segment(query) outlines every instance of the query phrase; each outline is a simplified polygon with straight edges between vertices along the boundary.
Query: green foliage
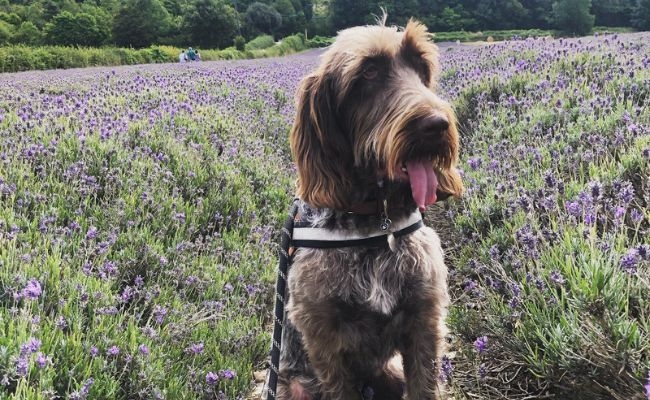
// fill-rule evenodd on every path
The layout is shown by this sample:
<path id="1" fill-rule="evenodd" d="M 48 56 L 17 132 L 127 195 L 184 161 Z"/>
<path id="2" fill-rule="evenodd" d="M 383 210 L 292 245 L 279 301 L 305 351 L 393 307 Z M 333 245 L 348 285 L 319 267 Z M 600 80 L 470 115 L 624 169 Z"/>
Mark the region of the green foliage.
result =
<path id="1" fill-rule="evenodd" d="M 87 48 L 56 46 L 50 46 L 30 47 L 22 45 L 0 47 L 0 73 L 33 70 L 76 68 L 95 66 L 111 66 L 153 63 L 178 63 L 178 53 L 183 50 L 172 46 L 153 46 L 141 49 L 106 47 L 98 48 Z M 264 36 L 257 38 L 245 45 L 243 51 L 234 47 L 229 47 L 222 50 L 201 50 L 201 56 L 203 61 L 246 59 L 282 56 L 305 50 L 309 47 L 301 33 L 285 38 L 277 44 L 273 42 L 271 36 Z M 270 38 L 271 45 L 267 46 Z"/>
<path id="2" fill-rule="evenodd" d="M 493 40 L 497 41 L 508 40 L 515 38 L 543 37 L 554 36 L 556 32 L 549 30 L 530 29 L 532 30 L 506 30 L 492 31 L 470 32 L 461 31 L 445 32 L 436 32 L 434 35 L 434 42 L 448 42 L 453 41 L 468 42 Z"/>
<path id="3" fill-rule="evenodd" d="M 614 1 L 592 0 L 591 5 L 591 11 L 595 17 L 595 24 L 597 25 L 613 27 L 629 25 L 633 7 L 637 0 L 618 0 Z"/>
<path id="4" fill-rule="evenodd" d="M 103 44 L 109 36 L 108 26 L 97 21 L 94 15 L 83 13 L 78 13 L 74 15 L 67 11 L 63 11 L 55 16 L 51 21 L 47 23 L 44 29 L 44 34 L 45 40 L 48 44 L 66 46 L 76 45 L 85 46 L 99 46 Z"/>
<path id="5" fill-rule="evenodd" d="M 40 30 L 35 26 L 33 22 L 29 21 L 23 21 L 20 25 L 16 31 L 13 38 L 12 42 L 19 44 L 31 45 L 32 46 L 40 44 L 42 40 L 42 34 Z"/>
<path id="6" fill-rule="evenodd" d="M 271 47 L 275 44 L 273 37 L 269 35 L 261 35 L 251 40 L 251 41 L 246 44 L 245 49 L 248 50 L 256 50 L 265 49 Z"/>
<path id="7" fill-rule="evenodd" d="M 128 0 L 120 9 L 115 17 L 112 32 L 115 43 L 120 46 L 140 48 L 150 46 L 151 44 L 158 43 L 161 37 L 165 36 L 170 31 L 172 19 L 160 0 Z"/>
<path id="8" fill-rule="evenodd" d="M 225 0 L 196 0 L 192 5 L 188 12 L 184 22 L 184 29 L 188 32 L 193 43 L 205 48 L 224 48 L 232 45 L 234 38 L 238 32 L 240 24 L 239 16 L 235 9 Z"/>
<path id="9" fill-rule="evenodd" d="M 632 13 L 632 26 L 639 30 L 650 30 L 650 0 L 637 0 Z"/>
<path id="10" fill-rule="evenodd" d="M 267 34 L 274 35 L 277 30 L 279 29 L 283 22 L 281 14 L 274 8 L 266 4 L 258 2 L 253 2 L 247 9 L 244 18 L 245 19 L 247 28 L 252 35 Z"/>
<path id="11" fill-rule="evenodd" d="M 471 31 L 560 28 L 565 36 L 586 33 L 590 23 L 589 15 L 593 13 L 596 25 L 611 27 L 634 27 L 638 29 L 650 29 L 650 0 L 593 0 L 590 8 L 584 0 L 459 0 L 236 0 L 104 0 L 100 1 L 60 0 L 8 1 L 0 5 L 0 28 L 0 39 L 7 43 L 29 43 L 33 45 L 43 43 L 43 30 L 48 23 L 62 23 L 78 32 L 58 32 L 49 36 L 48 43 L 65 43 L 77 45 L 115 44 L 121 46 L 138 48 L 158 44 L 182 47 L 198 45 L 204 48 L 217 47 L 222 48 L 232 45 L 235 36 L 240 35 L 249 40 L 261 34 L 270 34 L 276 39 L 296 33 L 304 33 L 308 36 L 333 36 L 339 30 L 350 26 L 374 23 L 382 8 L 388 12 L 388 24 L 404 26 L 411 16 L 425 23 L 431 32 Z M 76 16 L 82 13 L 92 15 L 96 21 L 53 21 L 62 11 Z M 558 11 L 571 8 L 570 3 L 581 3 L 578 13 Z M 20 34 L 14 36 L 23 22 L 30 22 Z M 556 3 L 557 15 L 553 13 L 553 3 Z M 33 27 L 42 32 L 38 35 Z"/>
<path id="12" fill-rule="evenodd" d="M 14 32 L 14 26 L 10 24 L 3 20 L 0 20 L 0 45 L 6 45 L 6 44 L 11 42 L 13 38 Z"/>
<path id="13" fill-rule="evenodd" d="M 590 33 L 594 25 L 595 17 L 590 12 L 591 0 L 561 0 L 553 3 L 553 7 L 552 18 L 555 28 L 566 34 L 581 36 Z"/>
<path id="14" fill-rule="evenodd" d="M 299 1 L 283 0 L 275 0 L 272 5 L 282 17 L 282 23 L 277 33 L 282 37 L 296 33 L 303 32 L 306 26 L 306 19 L 300 3 Z"/>
<path id="15" fill-rule="evenodd" d="M 239 51 L 244 51 L 246 48 L 246 40 L 243 36 L 239 35 L 237 35 L 234 39 L 234 47 Z"/>
<path id="16" fill-rule="evenodd" d="M 307 41 L 307 43 L 308 47 L 313 48 L 317 48 L 326 47 L 332 44 L 334 40 L 335 39 L 331 37 L 315 36 L 311 38 Z"/>
<path id="17" fill-rule="evenodd" d="M 348 27 L 360 25 L 364 25 L 370 22 L 372 13 L 380 14 L 379 8 L 376 3 L 374 4 L 367 0 L 332 0 L 330 3 L 328 16 L 331 26 L 335 30 L 339 30 Z"/>

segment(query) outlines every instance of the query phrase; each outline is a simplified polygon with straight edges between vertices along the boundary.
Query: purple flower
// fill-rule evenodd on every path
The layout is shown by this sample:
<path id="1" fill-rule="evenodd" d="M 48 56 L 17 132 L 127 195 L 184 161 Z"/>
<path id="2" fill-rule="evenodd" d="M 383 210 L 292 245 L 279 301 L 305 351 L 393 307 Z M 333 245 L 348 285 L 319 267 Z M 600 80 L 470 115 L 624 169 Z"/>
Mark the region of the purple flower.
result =
<path id="1" fill-rule="evenodd" d="M 156 322 L 156 323 L 161 324 L 163 323 L 164 319 L 168 312 L 168 310 L 164 307 L 157 305 L 156 305 L 153 310 L 153 314 L 155 318 Z"/>
<path id="2" fill-rule="evenodd" d="M 30 279 L 24 288 L 21 292 L 21 297 L 26 298 L 32 300 L 38 299 L 38 298 L 42 293 L 42 289 L 41 285 L 39 281 L 35 279 Z"/>
<path id="3" fill-rule="evenodd" d="M 119 354 L 120 352 L 120 350 L 118 346 L 114 345 L 107 349 L 107 355 L 110 356 L 115 356 Z"/>
<path id="4" fill-rule="evenodd" d="M 550 273 L 550 280 L 556 284 L 561 285 L 563 285 L 566 281 L 562 274 L 559 271 L 555 270 Z"/>
<path id="5" fill-rule="evenodd" d="M 488 338 L 487 336 L 483 336 L 478 338 L 474 341 L 474 345 L 479 354 L 481 354 L 485 352 L 487 348 Z"/>
<path id="6" fill-rule="evenodd" d="M 470 167 L 472 170 L 476 170 L 480 168 L 482 164 L 482 160 L 480 158 L 476 157 L 477 158 L 470 158 L 468 161 L 468 163 Z"/>
<path id="7" fill-rule="evenodd" d="M 224 370 L 221 370 L 219 373 L 220 377 L 224 379 L 231 380 L 235 378 L 236 376 L 236 375 L 235 371 L 228 369 Z"/>
<path id="8" fill-rule="evenodd" d="M 23 377 L 27 376 L 28 371 L 29 367 L 29 361 L 27 357 L 23 356 L 20 356 L 15 362 L 16 374 L 19 376 Z"/>
<path id="9" fill-rule="evenodd" d="M 40 368 L 45 368 L 49 360 L 49 357 L 45 356 L 43 353 L 39 352 L 37 355 L 35 360 L 37 364 Z"/>
<path id="10" fill-rule="evenodd" d="M 219 380 L 219 377 L 217 373 L 213 372 L 208 372 L 206 375 L 206 383 L 211 386 L 213 386 L 217 384 Z"/>
<path id="11" fill-rule="evenodd" d="M 620 265 L 622 269 L 626 272 L 633 275 L 636 271 L 638 262 L 638 250 L 633 248 L 628 250 L 626 254 L 621 257 L 620 261 Z"/>
<path id="12" fill-rule="evenodd" d="M 96 227 L 92 226 L 90 226 L 85 236 L 86 240 L 90 240 L 95 239 L 98 235 L 98 231 Z"/>
<path id="13" fill-rule="evenodd" d="M 150 352 L 149 348 L 144 344 L 140 344 L 138 348 L 140 353 L 141 354 L 145 356 L 149 354 Z"/>
<path id="14" fill-rule="evenodd" d="M 204 351 L 204 346 L 203 342 L 197 342 L 199 343 L 194 343 L 190 344 L 186 350 L 187 353 L 192 354 L 200 354 Z"/>
<path id="15" fill-rule="evenodd" d="M 20 347 L 20 355 L 22 356 L 26 356 L 35 353 L 39 350 L 41 346 L 41 342 L 39 339 L 31 337 Z"/>
<path id="16" fill-rule="evenodd" d="M 90 388 L 94 382 L 94 378 L 89 378 L 83 385 L 81 389 L 72 393 L 70 396 L 70 400 L 83 400 L 87 398 L 90 390 Z"/>
<path id="17" fill-rule="evenodd" d="M 646 395 L 649 400 L 650 400 L 650 371 L 648 371 L 648 375 L 646 385 L 644 386 L 646 391 Z"/>
<path id="18" fill-rule="evenodd" d="M 98 356 L 99 352 L 99 349 L 95 346 L 91 346 L 90 351 L 89 349 L 90 356 L 94 358 Z"/>
<path id="19" fill-rule="evenodd" d="M 451 380 L 453 372 L 453 366 L 450 359 L 445 355 L 442 358 L 441 362 L 440 375 L 439 379 L 444 382 L 448 382 Z"/>

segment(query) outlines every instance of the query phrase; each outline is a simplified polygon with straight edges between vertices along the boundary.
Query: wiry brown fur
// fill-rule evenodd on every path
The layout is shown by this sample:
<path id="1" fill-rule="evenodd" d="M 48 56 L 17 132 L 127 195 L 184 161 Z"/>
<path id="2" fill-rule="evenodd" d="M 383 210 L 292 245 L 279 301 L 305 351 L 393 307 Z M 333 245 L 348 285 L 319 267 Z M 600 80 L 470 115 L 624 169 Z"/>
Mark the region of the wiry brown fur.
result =
<path id="1" fill-rule="evenodd" d="M 313 226 L 363 231 L 379 225 L 382 219 L 378 212 L 367 214 L 347 212 L 362 204 L 386 198 L 389 217 L 395 222 L 405 218 L 417 208 L 408 182 L 399 177 L 401 165 L 411 160 L 430 161 L 434 165 L 439 182 L 438 197 L 459 196 L 464 189 L 456 167 L 459 147 L 455 118 L 451 107 L 434 93 L 439 66 L 437 48 L 430 42 L 424 25 L 410 21 L 404 30 L 382 25 L 352 28 L 341 32 L 336 41 L 325 53 L 318 69 L 304 79 L 298 93 L 298 112 L 291 134 L 291 149 L 298 168 L 298 195 L 303 201 L 302 212 Z M 390 246 L 329 249 L 300 248 L 295 253 L 288 280 L 288 299 L 278 392 L 280 400 L 359 400 L 361 387 L 370 386 L 374 391 L 374 400 L 402 399 L 404 390 L 409 400 L 441 398 L 437 366 L 444 349 L 446 307 L 449 302 L 446 283 L 447 272 L 439 238 L 432 229 L 425 227 L 392 241 Z M 399 354 L 404 358 L 399 369 L 389 361 Z M 380 189 L 377 185 L 378 179 L 386 182 Z"/>

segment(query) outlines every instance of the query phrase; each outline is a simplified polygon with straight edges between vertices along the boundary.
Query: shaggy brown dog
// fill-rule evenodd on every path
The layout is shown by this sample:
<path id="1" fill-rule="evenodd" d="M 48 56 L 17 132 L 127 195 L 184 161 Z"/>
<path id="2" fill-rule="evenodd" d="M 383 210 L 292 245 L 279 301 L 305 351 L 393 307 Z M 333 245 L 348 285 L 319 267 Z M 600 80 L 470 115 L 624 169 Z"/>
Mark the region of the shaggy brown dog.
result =
<path id="1" fill-rule="evenodd" d="M 335 42 L 324 54 L 317 70 L 303 80 L 298 93 L 298 114 L 291 133 L 291 147 L 299 175 L 297 192 L 302 202 L 300 214 L 304 223 L 333 234 L 371 234 L 390 218 L 392 227 L 415 217 L 428 205 L 451 195 L 460 196 L 463 186 L 456 165 L 459 145 L 454 114 L 449 105 L 434 93 L 436 75 L 439 69 L 437 47 L 430 41 L 425 26 L 411 20 L 403 30 L 383 25 L 351 28 L 340 32 Z M 374 392 L 373 399 L 401 399 L 404 391 L 410 400 L 440 398 L 438 365 L 444 349 L 446 330 L 444 322 L 449 301 L 446 283 L 447 272 L 438 236 L 431 228 L 423 227 L 400 237 L 389 235 L 382 245 L 345 247 L 332 249 L 302 248 L 296 250 L 288 280 L 288 301 L 283 340 L 278 398 L 296 400 L 361 400 L 363 390 Z M 404 363 L 396 368 L 389 361 L 400 353 Z"/>

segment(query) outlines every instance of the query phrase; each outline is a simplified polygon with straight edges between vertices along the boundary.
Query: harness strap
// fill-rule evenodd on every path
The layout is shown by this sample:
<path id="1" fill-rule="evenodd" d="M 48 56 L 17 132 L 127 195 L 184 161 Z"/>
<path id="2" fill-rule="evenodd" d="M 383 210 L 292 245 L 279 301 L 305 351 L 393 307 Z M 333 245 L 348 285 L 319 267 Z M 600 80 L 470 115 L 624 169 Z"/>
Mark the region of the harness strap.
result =
<path id="1" fill-rule="evenodd" d="M 417 210 L 407 218 L 392 224 L 392 231 L 387 231 L 378 227 L 374 230 L 363 232 L 352 231 L 343 229 L 330 229 L 313 227 L 301 221 L 297 221 L 294 226 L 292 245 L 295 248 L 318 248 L 325 249 L 351 247 L 359 246 L 376 247 L 380 247 L 388 244 L 388 239 L 391 234 L 395 238 L 407 235 L 423 227 L 422 216 Z"/>
<path id="2" fill-rule="evenodd" d="M 364 238 L 355 239 L 335 240 L 298 239 L 294 239 L 292 242 L 293 247 L 298 248 L 318 248 L 323 249 L 340 248 L 360 246 L 373 247 L 380 247 L 388 244 L 388 239 L 391 234 L 382 234 L 382 235 Z M 422 219 L 404 228 L 394 232 L 392 234 L 395 238 L 407 235 L 419 229 L 423 226 Z"/>
<path id="3" fill-rule="evenodd" d="M 274 327 L 271 348 L 271 360 L 268 379 L 266 388 L 267 392 L 267 400 L 275 400 L 277 396 L 277 389 L 285 308 L 285 293 L 289 266 L 291 257 L 296 248 L 337 248 L 358 246 L 379 247 L 387 245 L 390 236 L 399 237 L 407 235 L 423 227 L 422 215 L 417 211 L 405 220 L 395 225 L 395 231 L 388 233 L 382 230 L 359 236 L 341 231 L 307 227 L 296 220 L 299 206 L 299 200 L 295 198 L 287 219 L 282 229 L 281 244 L 279 251 L 279 259 L 278 276 L 276 282 L 274 317 Z"/>

